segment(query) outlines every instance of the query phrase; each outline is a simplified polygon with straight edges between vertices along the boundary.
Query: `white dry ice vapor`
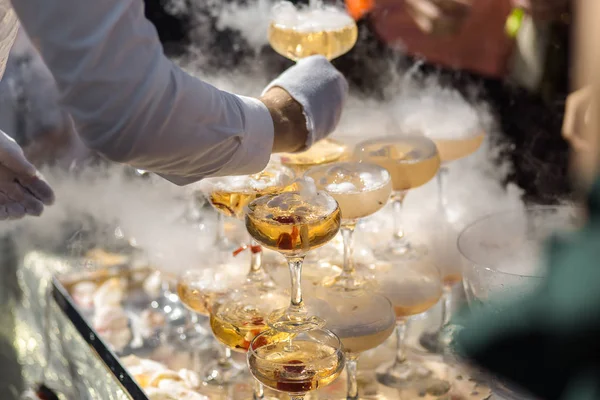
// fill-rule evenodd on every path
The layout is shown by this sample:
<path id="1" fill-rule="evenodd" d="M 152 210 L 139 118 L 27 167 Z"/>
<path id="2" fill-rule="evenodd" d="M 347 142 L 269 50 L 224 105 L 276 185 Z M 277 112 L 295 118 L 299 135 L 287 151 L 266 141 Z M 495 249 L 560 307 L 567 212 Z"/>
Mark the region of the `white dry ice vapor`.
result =
<path id="1" fill-rule="evenodd" d="M 197 265 L 212 244 L 214 232 L 210 229 L 200 230 L 197 226 L 181 219 L 185 209 L 189 189 L 175 186 L 159 178 L 148 180 L 134 180 L 125 177 L 122 166 L 114 166 L 106 169 L 102 168 L 84 170 L 75 175 L 55 170 L 42 171 L 55 192 L 57 200 L 53 206 L 47 207 L 41 217 L 11 221 L 0 224 L 0 234 L 11 234 L 23 254 L 34 249 L 41 250 L 64 246 L 66 239 L 72 234 L 73 224 L 83 220 L 83 216 L 91 216 L 96 220 L 121 229 L 127 238 L 134 238 L 137 246 L 146 253 L 153 266 L 174 274 L 181 273 L 192 265 Z M 206 222 L 210 228 L 210 217 Z"/>
<path id="2" fill-rule="evenodd" d="M 212 178 L 208 178 L 197 184 L 198 188 L 202 190 L 209 191 L 217 190 L 227 192 L 241 192 L 245 193 L 249 192 L 260 191 L 277 186 L 285 186 L 292 182 L 293 172 L 277 163 L 270 163 L 263 171 L 263 173 L 251 175 Z"/>
<path id="3" fill-rule="evenodd" d="M 353 19 L 343 10 L 336 7 L 328 6 L 323 6 L 316 8 L 307 7 L 297 8 L 290 2 L 284 1 L 275 5 L 272 10 L 272 21 L 279 26 L 301 32 L 316 32 L 323 31 L 338 30 L 354 23 Z"/>
<path id="4" fill-rule="evenodd" d="M 335 200 L 321 191 L 318 191 L 313 179 L 309 177 L 305 177 L 297 180 L 296 183 L 300 189 L 298 191 L 303 199 L 308 203 L 313 204 L 321 208 L 327 212 L 333 212 L 337 206 L 337 204 Z"/>
<path id="5" fill-rule="evenodd" d="M 233 30 L 242 32 L 244 37 L 253 48 L 258 50 L 262 46 L 267 44 L 269 19 L 270 15 L 271 1 L 267 0 L 257 0 L 259 1 L 242 4 L 235 2 L 231 4 L 227 4 L 219 14 L 217 20 L 217 28 L 221 30 L 228 28 Z"/>
<path id="6" fill-rule="evenodd" d="M 380 168 L 370 164 L 346 163 L 341 165 L 334 165 L 326 169 L 318 180 L 319 186 L 325 188 L 329 193 L 349 194 L 365 192 L 377 189 L 388 183 L 390 179 L 388 173 Z"/>
<path id="7" fill-rule="evenodd" d="M 463 96 L 454 89 L 440 87 L 430 83 L 417 89 L 407 88 L 410 95 L 397 99 L 390 104 L 390 111 L 398 126 L 402 132 L 417 132 L 433 139 L 453 140 L 469 138 L 482 132 L 482 123 L 478 110 L 467 103 Z"/>

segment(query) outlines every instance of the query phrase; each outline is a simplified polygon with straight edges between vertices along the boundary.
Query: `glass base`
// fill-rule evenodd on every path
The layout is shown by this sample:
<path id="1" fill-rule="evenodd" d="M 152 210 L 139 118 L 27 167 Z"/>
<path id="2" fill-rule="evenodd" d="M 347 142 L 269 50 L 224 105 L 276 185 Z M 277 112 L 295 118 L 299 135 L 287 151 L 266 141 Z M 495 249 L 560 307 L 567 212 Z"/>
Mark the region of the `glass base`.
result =
<path id="1" fill-rule="evenodd" d="M 307 312 L 303 310 L 293 310 L 289 308 L 283 309 L 277 310 L 270 314 L 268 318 L 268 325 L 272 328 L 279 331 L 290 333 L 296 333 L 309 331 L 324 328 L 326 321 L 316 316 L 309 316 Z"/>
<path id="2" fill-rule="evenodd" d="M 416 260 L 428 254 L 428 250 L 427 246 L 418 244 L 416 245 L 409 244 L 403 245 L 398 245 L 393 242 L 383 248 L 377 249 L 374 252 L 375 257 L 380 260 L 388 261 L 392 261 L 400 259 L 407 260 Z"/>
<path id="3" fill-rule="evenodd" d="M 405 361 L 401 363 L 396 363 L 389 367 L 381 371 L 377 371 L 376 376 L 377 381 L 381 384 L 388 387 L 405 390 L 409 389 L 413 389 L 424 395 L 443 396 L 450 391 L 451 385 L 447 382 L 436 377 L 431 370 L 421 365 L 409 361 Z"/>
<path id="4" fill-rule="evenodd" d="M 453 341 L 457 331 L 457 329 L 461 328 L 451 323 L 441 327 L 438 331 L 430 332 L 425 332 L 420 336 L 419 341 L 420 346 L 427 352 L 431 354 L 447 356 L 452 353 L 452 349 L 450 347 Z"/>
<path id="5" fill-rule="evenodd" d="M 245 370 L 245 366 L 236 365 L 231 359 L 225 359 L 223 360 L 217 360 L 207 365 L 201 373 L 202 382 L 207 385 L 216 386 L 224 386 L 229 384 L 236 380 L 239 376 L 243 374 Z"/>
<path id="6" fill-rule="evenodd" d="M 489 385 L 494 395 L 504 400 L 532 400 L 535 398 L 525 393 L 523 393 L 517 389 L 508 384 L 506 384 L 499 380 L 495 379 L 491 379 L 489 382 Z"/>
<path id="7" fill-rule="evenodd" d="M 433 332 L 424 332 L 419 338 L 419 343 L 422 348 L 427 352 L 433 354 L 444 354 L 444 349 L 447 344 L 442 341 L 442 336 L 440 330 Z"/>

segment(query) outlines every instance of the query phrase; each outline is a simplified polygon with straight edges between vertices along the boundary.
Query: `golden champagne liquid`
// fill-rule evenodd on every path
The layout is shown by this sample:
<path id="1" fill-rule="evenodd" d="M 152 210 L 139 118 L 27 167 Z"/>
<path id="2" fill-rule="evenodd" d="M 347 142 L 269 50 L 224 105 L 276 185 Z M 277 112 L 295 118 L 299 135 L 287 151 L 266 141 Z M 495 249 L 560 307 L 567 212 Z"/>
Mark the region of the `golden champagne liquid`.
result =
<path id="1" fill-rule="evenodd" d="M 317 342 L 302 340 L 293 340 L 291 350 L 289 341 L 274 343 L 260 347 L 249 353 L 248 360 L 249 366 L 255 378 L 264 385 L 278 391 L 293 394 L 299 394 L 309 392 L 328 385 L 337 379 L 343 368 L 343 355 L 333 347 Z"/>
<path id="2" fill-rule="evenodd" d="M 288 192 L 277 195 L 261 197 L 249 205 L 249 212 L 246 216 L 246 226 L 249 233 L 255 240 L 267 248 L 281 253 L 287 256 L 293 256 L 304 255 L 309 251 L 325 244 L 335 237 L 340 228 L 341 214 L 336 202 L 330 197 L 320 193 L 318 195 L 324 202 L 320 204 L 309 203 L 297 192 Z"/>
<path id="3" fill-rule="evenodd" d="M 245 207 L 252 201 L 261 195 L 259 192 L 237 192 L 215 191 L 210 193 L 209 198 L 212 205 L 220 212 L 226 216 L 230 217 L 241 218 L 243 215 Z"/>
<path id="4" fill-rule="evenodd" d="M 370 162 L 378 165 L 388 170 L 392 178 L 392 183 L 394 191 L 406 191 L 423 185 L 430 181 L 437 173 L 440 167 L 440 158 L 437 152 L 433 154 L 429 155 L 425 149 L 421 149 L 419 145 L 408 141 L 405 143 L 400 142 L 380 143 L 368 143 L 364 145 L 361 160 Z"/>
<path id="5" fill-rule="evenodd" d="M 392 183 L 388 172 L 373 164 L 346 162 L 310 169 L 305 175 L 312 178 L 319 190 L 324 190 L 337 201 L 344 220 L 354 220 L 366 217 L 375 213 L 384 207 L 388 202 L 392 189 Z"/>
<path id="6" fill-rule="evenodd" d="M 240 352 L 246 352 L 249 348 L 250 344 L 255 337 L 270 327 L 267 324 L 267 318 L 274 309 L 284 307 L 290 298 L 281 293 L 270 293 L 250 292 L 245 295 L 250 298 L 242 299 L 236 299 L 225 301 L 213 308 L 210 317 L 210 324 L 212 332 L 217 339 L 232 350 Z M 274 340 L 284 340 L 290 337 L 287 333 L 280 332 L 273 337 Z"/>
<path id="7" fill-rule="evenodd" d="M 214 178 L 209 196 L 209 200 L 216 210 L 227 216 L 242 219 L 246 205 L 261 196 L 277 192 L 281 190 L 292 182 L 294 175 L 293 171 L 281 165 L 273 164 L 269 164 L 266 169 L 254 175 L 219 178 Z"/>
<path id="8" fill-rule="evenodd" d="M 270 24 L 268 34 L 268 39 L 271 46 L 275 51 L 285 57 L 294 61 L 313 55 L 321 55 L 325 57 L 329 60 L 336 58 L 350 51 L 356 43 L 358 36 L 358 30 L 356 25 L 352 19 L 348 17 L 347 25 L 343 26 L 327 28 L 325 24 L 322 28 L 314 27 L 310 27 L 306 29 L 291 27 L 274 22 Z"/>
<path id="9" fill-rule="evenodd" d="M 390 183 L 375 189 L 366 191 L 361 193 L 335 193 L 328 191 L 328 192 L 339 204 L 343 219 L 350 220 L 360 219 L 372 215 L 384 207 L 389 199 L 392 187 Z"/>
<path id="10" fill-rule="evenodd" d="M 350 331 L 345 332 L 343 331 L 335 331 L 343 345 L 346 352 L 353 354 L 360 354 L 366 351 L 376 348 L 386 341 L 389 336 L 393 333 L 396 324 L 390 324 L 384 329 L 376 330 L 362 329 L 359 325 L 354 332 Z"/>
<path id="11" fill-rule="evenodd" d="M 438 302 L 439 298 L 430 298 L 423 302 L 418 304 L 413 304 L 409 306 L 400 305 L 394 306 L 394 310 L 397 318 L 400 319 L 420 314 L 428 310 L 434 306 Z"/>
<path id="12" fill-rule="evenodd" d="M 387 277 L 380 279 L 380 289 L 390 301 L 393 306 L 397 319 L 401 319 L 422 313 L 428 310 L 438 302 L 442 295 L 442 285 L 438 277 L 420 276 L 410 276 L 405 278 L 401 277 L 394 279 Z"/>
<path id="13" fill-rule="evenodd" d="M 332 139 L 325 139 L 315 143 L 309 150 L 298 153 L 283 153 L 280 157 L 280 162 L 287 167 L 293 170 L 297 176 L 301 176 L 309 169 L 319 165 L 323 165 L 345 160 L 350 156 L 349 149 L 343 144 Z"/>
<path id="14" fill-rule="evenodd" d="M 484 139 L 484 133 L 472 137 L 460 139 L 452 139 L 448 140 L 440 139 L 434 139 L 437 148 L 442 162 L 449 162 L 466 157 L 478 150 Z"/>
<path id="15" fill-rule="evenodd" d="M 462 280 L 462 274 L 458 273 L 451 273 L 453 274 L 448 274 L 444 276 L 443 281 L 444 286 L 450 287 L 455 285 L 461 282 Z"/>
<path id="16" fill-rule="evenodd" d="M 211 315 L 210 320 L 211 329 L 215 337 L 226 346 L 235 351 L 244 353 L 248 351 L 252 340 L 261 333 L 269 328 L 266 322 L 267 315 L 260 315 L 257 313 L 254 319 L 238 318 L 225 318 L 215 315 Z M 283 340 L 290 336 L 282 331 L 279 338 Z"/>
<path id="17" fill-rule="evenodd" d="M 177 293 L 179 298 L 184 305 L 191 310 L 197 313 L 209 317 L 212 306 L 216 299 L 226 294 L 226 292 L 219 292 L 195 288 L 183 282 L 178 282 L 177 287 Z"/>

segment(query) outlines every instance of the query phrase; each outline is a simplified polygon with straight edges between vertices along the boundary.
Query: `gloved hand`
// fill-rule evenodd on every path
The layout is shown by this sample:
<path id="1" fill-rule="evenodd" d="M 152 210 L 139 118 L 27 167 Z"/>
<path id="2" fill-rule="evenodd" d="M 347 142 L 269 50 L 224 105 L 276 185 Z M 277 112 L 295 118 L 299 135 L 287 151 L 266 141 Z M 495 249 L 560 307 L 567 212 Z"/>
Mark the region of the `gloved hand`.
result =
<path id="1" fill-rule="evenodd" d="M 50 187 L 39 174 L 35 167 L 26 159 L 20 146 L 11 138 L 0 130 L 0 220 L 21 218 L 27 215 L 39 216 L 42 212 L 44 205 L 51 205 L 54 200 L 54 193 Z"/>
<path id="2" fill-rule="evenodd" d="M 311 56 L 298 61 L 296 65 L 290 68 L 269 84 L 263 92 L 263 97 L 274 88 L 280 88 L 286 91 L 295 101 L 301 105 L 308 133 L 303 147 L 296 150 L 299 151 L 305 150 L 315 142 L 328 136 L 335 128 L 339 121 L 348 90 L 348 85 L 342 74 L 323 56 Z"/>

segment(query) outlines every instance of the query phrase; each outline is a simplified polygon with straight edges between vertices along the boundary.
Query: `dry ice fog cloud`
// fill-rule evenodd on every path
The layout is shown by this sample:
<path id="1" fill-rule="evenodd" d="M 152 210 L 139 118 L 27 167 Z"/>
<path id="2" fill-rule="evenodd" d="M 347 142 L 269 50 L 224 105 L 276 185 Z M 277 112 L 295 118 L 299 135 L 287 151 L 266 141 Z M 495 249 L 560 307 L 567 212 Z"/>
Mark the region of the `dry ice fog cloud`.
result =
<path id="1" fill-rule="evenodd" d="M 352 94 L 349 99 L 338 128 L 333 136 L 353 145 L 364 139 L 377 136 L 398 134 L 406 129 L 416 129 L 427 132 L 430 136 L 459 137 L 478 128 L 484 130 L 488 135 L 481 149 L 471 157 L 452 163 L 448 177 L 448 189 L 450 229 L 456 231 L 478 217 L 496 210 L 522 207 L 520 189 L 512 184 L 505 187 L 503 183 L 511 167 L 508 161 L 498 161 L 502 134 L 485 104 L 474 106 L 467 103 L 457 92 L 440 86 L 435 79 L 418 83 L 400 71 L 398 80 L 391 83 L 387 91 L 390 95 L 382 102 Z M 212 236 L 178 220 L 178 214 L 183 214 L 184 202 L 182 198 L 184 190 L 159 179 L 148 182 L 126 180 L 120 167 L 107 170 L 85 172 L 76 177 L 56 171 L 45 172 L 57 193 L 57 203 L 47 209 L 42 217 L 0 224 L 0 232 L 11 232 L 25 248 L 45 245 L 65 238 L 60 229 L 74 216 L 85 213 L 121 227 L 126 234 L 136 239 L 138 246 L 149 251 L 165 268 L 182 270 L 194 264 L 200 251 L 209 244 Z M 270 1 L 249 2 L 245 5 L 229 5 L 216 1 L 203 3 L 212 5 L 218 14 L 218 27 L 238 29 L 250 44 L 259 47 L 266 44 L 267 11 Z M 203 69 L 204 54 L 194 52 L 192 44 L 191 55 L 183 66 L 191 73 L 222 89 L 244 95 L 258 96 L 269 80 L 261 65 L 241 71 L 230 70 L 207 74 Z M 435 180 L 422 187 L 410 192 L 406 200 L 404 219 L 409 233 L 429 232 L 431 226 L 439 228 L 440 220 L 436 215 L 437 195 Z M 194 12 L 195 3 L 173 2 L 170 6 L 178 12 Z M 391 229 L 389 214 L 375 217 L 377 229 Z"/>
<path id="2" fill-rule="evenodd" d="M 89 169 L 81 172 L 75 176 L 59 170 L 44 171 L 44 175 L 56 192 L 56 204 L 46 209 L 41 217 L 0 223 L 0 235 L 9 233 L 24 253 L 33 249 L 52 250 L 56 248 L 64 248 L 65 242 L 74 237 L 79 230 L 85 233 L 90 228 L 89 217 L 104 223 L 110 235 L 118 227 L 127 238 L 133 238 L 137 247 L 145 251 L 150 261 L 171 271 L 182 271 L 198 260 L 203 258 L 214 237 L 208 230 L 200 230 L 198 225 L 184 219 L 190 189 L 178 187 L 158 178 L 150 180 L 133 179 L 125 174 L 122 167 L 114 166 L 109 168 Z M 97 240 L 99 245 L 107 238 L 103 236 Z M 212 228 L 210 217 L 206 222 Z"/>

